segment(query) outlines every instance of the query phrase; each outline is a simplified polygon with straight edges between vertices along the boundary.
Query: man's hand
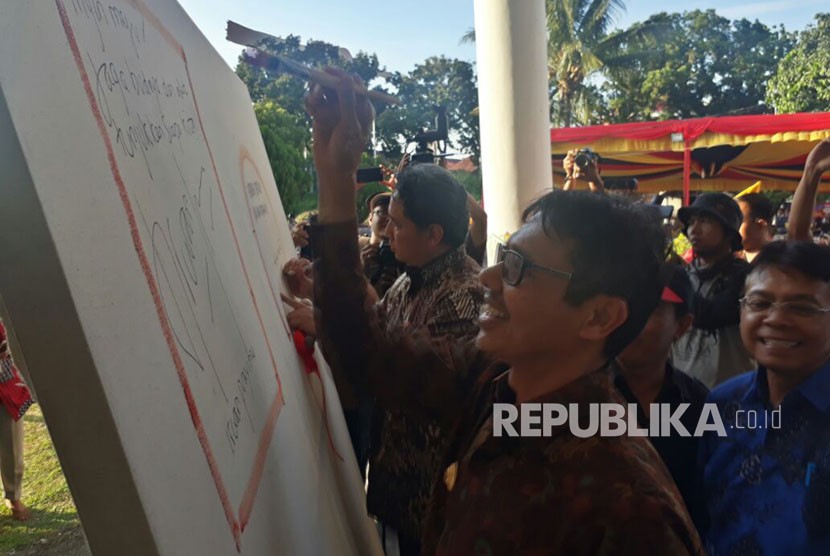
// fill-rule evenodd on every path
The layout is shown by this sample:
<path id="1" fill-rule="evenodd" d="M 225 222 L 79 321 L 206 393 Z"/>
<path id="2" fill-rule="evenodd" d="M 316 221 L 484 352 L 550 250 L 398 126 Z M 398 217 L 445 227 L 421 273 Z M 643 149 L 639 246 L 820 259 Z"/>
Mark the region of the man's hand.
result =
<path id="1" fill-rule="evenodd" d="M 316 331 L 314 318 L 313 307 L 310 301 L 297 301 L 281 293 L 282 301 L 293 310 L 286 315 L 289 326 L 292 330 L 299 330 L 308 336 L 316 337 Z"/>
<path id="2" fill-rule="evenodd" d="M 365 269 L 368 264 L 372 264 L 378 262 L 380 243 L 374 244 L 370 242 L 365 245 L 360 251 L 360 257 L 362 265 Z"/>
<path id="3" fill-rule="evenodd" d="M 486 241 L 487 233 L 487 214 L 475 198 L 467 191 L 467 202 L 468 208 L 472 222 L 469 232 L 471 238 L 474 246 L 479 247 L 483 245 Z"/>
<path id="4" fill-rule="evenodd" d="M 816 199 L 822 175 L 830 169 L 830 139 L 824 139 L 813 148 L 806 159 L 803 174 L 794 194 L 788 224 L 788 239 L 802 241 L 809 241 L 812 237 L 811 230 Z"/>
<path id="5" fill-rule="evenodd" d="M 603 181 L 599 174 L 598 164 L 596 158 L 590 158 L 588 163 L 584 168 L 575 163 L 578 151 L 570 149 L 563 160 L 563 165 L 566 175 L 564 189 L 568 190 L 572 189 L 575 181 L 579 180 L 587 183 L 591 191 L 602 193 L 604 192 L 604 186 Z"/>
<path id="6" fill-rule="evenodd" d="M 311 262 L 306 259 L 298 258 L 293 258 L 286 263 L 283 269 L 283 274 L 290 293 L 296 297 L 307 299 L 313 298 L 313 267 Z"/>
<path id="7" fill-rule="evenodd" d="M 309 243 L 309 237 L 307 232 L 305 228 L 307 223 L 297 223 L 294 227 L 291 232 L 293 243 L 295 247 L 300 248 L 306 247 Z"/>
<path id="8" fill-rule="evenodd" d="M 337 90 L 324 89 L 316 83 L 305 100 L 306 109 L 313 120 L 312 129 L 314 161 L 319 180 L 319 208 L 318 223 L 344 222 L 354 218 L 356 213 L 355 193 L 356 189 L 356 172 L 360 163 L 361 155 L 367 144 L 375 112 L 365 95 L 356 96 L 352 86 L 359 80 L 338 69 L 326 68 L 326 72 L 338 78 Z"/>
<path id="9" fill-rule="evenodd" d="M 830 169 L 830 139 L 825 139 L 820 142 L 812 149 L 807 158 L 805 164 L 805 175 L 808 171 L 812 174 L 815 174 L 816 179 L 820 179 L 822 175 Z"/>
<path id="10" fill-rule="evenodd" d="M 572 179 L 575 165 L 575 159 L 576 151 L 570 149 L 563 160 L 563 168 L 566 175 L 566 179 Z"/>
<path id="11" fill-rule="evenodd" d="M 597 160 L 593 158 L 589 158 L 588 164 L 584 167 L 579 166 L 578 164 L 574 163 L 573 168 L 573 178 L 579 180 L 589 183 L 601 183 L 602 181 L 599 175 Z"/>
<path id="12" fill-rule="evenodd" d="M 400 174 L 404 169 L 410 165 L 411 161 L 411 153 L 404 153 L 398 164 L 396 168 L 396 174 Z"/>

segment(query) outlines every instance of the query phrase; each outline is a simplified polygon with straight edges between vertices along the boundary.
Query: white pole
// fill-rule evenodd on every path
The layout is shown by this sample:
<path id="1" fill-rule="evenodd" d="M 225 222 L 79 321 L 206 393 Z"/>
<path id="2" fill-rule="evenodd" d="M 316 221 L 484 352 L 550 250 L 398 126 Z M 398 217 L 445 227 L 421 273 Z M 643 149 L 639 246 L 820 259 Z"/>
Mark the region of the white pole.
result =
<path id="1" fill-rule="evenodd" d="M 544 0 L 475 0 L 474 5 L 481 141 L 481 159 L 484 203 L 488 216 L 488 254 L 493 261 L 494 236 L 502 238 L 520 228 L 522 210 L 535 198 L 552 188 L 545 5 Z"/>

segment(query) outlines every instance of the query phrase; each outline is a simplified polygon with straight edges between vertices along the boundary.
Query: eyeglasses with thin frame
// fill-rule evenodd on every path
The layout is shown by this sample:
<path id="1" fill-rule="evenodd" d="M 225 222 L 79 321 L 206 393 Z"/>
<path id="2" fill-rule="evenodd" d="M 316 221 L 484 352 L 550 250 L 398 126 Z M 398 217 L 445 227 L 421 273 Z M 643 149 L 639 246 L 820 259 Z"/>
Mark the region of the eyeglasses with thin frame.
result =
<path id="1" fill-rule="evenodd" d="M 496 264 L 502 264 L 502 279 L 507 285 L 514 286 L 518 286 L 521 282 L 525 274 L 525 269 L 533 269 L 546 272 L 566 280 L 571 280 L 573 273 L 546 267 L 534 263 L 528 260 L 519 252 L 509 249 L 504 244 L 498 244 L 496 254 Z"/>
<path id="2" fill-rule="evenodd" d="M 755 314 L 766 314 L 775 309 L 779 309 L 785 314 L 797 317 L 809 318 L 818 316 L 824 314 L 830 313 L 830 307 L 823 307 L 807 302 L 794 301 L 776 302 L 761 298 L 743 297 L 739 299 L 741 305 L 747 312 Z"/>
<path id="3" fill-rule="evenodd" d="M 372 214 L 380 218 L 389 218 L 388 211 L 387 211 L 380 208 L 375 208 L 372 212 Z"/>

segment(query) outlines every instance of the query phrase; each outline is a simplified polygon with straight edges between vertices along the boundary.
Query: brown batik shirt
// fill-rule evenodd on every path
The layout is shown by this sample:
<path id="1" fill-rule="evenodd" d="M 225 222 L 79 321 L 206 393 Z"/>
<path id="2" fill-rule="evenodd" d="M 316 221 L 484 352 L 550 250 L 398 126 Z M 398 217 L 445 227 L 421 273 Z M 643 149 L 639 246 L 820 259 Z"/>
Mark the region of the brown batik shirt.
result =
<path id="1" fill-rule="evenodd" d="M 492 367 L 486 374 L 494 378 L 485 380 L 456 429 L 444 462 L 444 479 L 437 484 L 425 530 L 422 554 L 451 556 L 471 554 L 504 555 L 566 555 L 677 556 L 703 554 L 700 541 L 668 471 L 646 437 L 575 437 L 566 425 L 553 428 L 550 438 L 493 437 L 493 403 L 517 403 L 504 368 Z M 533 402 L 579 405 L 582 428 L 587 428 L 588 403 L 626 403 L 613 389 L 610 373 L 603 368 Z M 521 431 L 518 419 L 513 426 Z"/>
<path id="2" fill-rule="evenodd" d="M 374 306 L 370 303 L 358 253 L 356 222 L 312 226 L 310 230 L 314 254 L 316 325 L 321 346 L 337 382 L 357 391 L 359 396 L 370 392 L 385 411 L 378 444 L 371 449 L 367 509 L 384 523 L 412 539 L 419 539 L 432 486 L 438 477 L 442 457 L 447 445 L 449 426 L 472 391 L 481 355 L 471 346 L 477 331 L 477 320 L 483 300 L 483 288 L 478 280 L 479 266 L 466 256 L 463 246 L 449 252 L 419 269 L 408 268 L 387 292 L 382 301 Z"/>

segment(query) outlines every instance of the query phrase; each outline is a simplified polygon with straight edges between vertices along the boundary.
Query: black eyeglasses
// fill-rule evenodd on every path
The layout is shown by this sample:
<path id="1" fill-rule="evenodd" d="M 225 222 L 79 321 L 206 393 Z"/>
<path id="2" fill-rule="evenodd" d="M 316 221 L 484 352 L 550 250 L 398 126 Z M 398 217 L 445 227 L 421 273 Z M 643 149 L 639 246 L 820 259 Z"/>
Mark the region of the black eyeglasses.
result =
<path id="1" fill-rule="evenodd" d="M 502 278 L 505 283 L 511 286 L 518 286 L 521 282 L 523 278 L 525 270 L 529 268 L 544 271 L 569 281 L 573 275 L 572 273 L 542 266 L 529 261 L 519 252 L 509 249 L 504 244 L 498 244 L 496 254 L 496 264 L 502 264 Z"/>

